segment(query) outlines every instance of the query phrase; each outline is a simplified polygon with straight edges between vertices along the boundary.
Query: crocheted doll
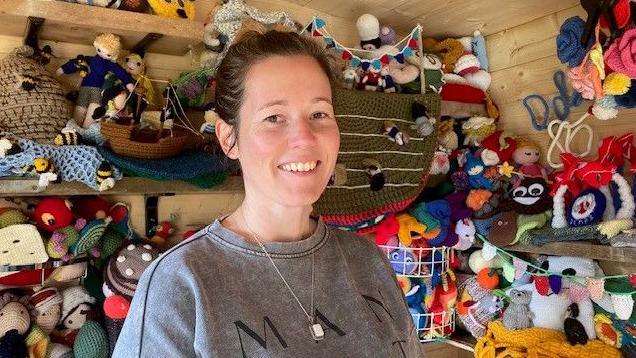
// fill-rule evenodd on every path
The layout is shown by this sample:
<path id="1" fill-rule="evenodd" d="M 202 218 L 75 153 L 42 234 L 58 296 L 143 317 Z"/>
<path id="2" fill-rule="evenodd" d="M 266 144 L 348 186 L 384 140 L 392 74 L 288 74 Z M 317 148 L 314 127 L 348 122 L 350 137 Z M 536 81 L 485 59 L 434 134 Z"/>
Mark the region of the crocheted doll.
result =
<path id="1" fill-rule="evenodd" d="M 125 57 L 123 66 L 127 73 L 132 76 L 136 83 L 135 91 L 131 94 L 129 102 L 130 112 L 133 114 L 133 118 L 138 122 L 141 117 L 141 113 L 144 111 L 148 104 L 153 102 L 154 94 L 152 83 L 146 75 L 146 66 L 143 59 L 143 53 L 130 53 Z"/>
<path id="2" fill-rule="evenodd" d="M 68 346 L 72 346 L 81 328 L 91 318 L 87 315 L 92 314 L 94 308 L 95 298 L 91 297 L 84 287 L 80 286 L 73 286 L 62 291 L 63 300 L 61 317 L 59 322 L 59 330 L 53 331 L 52 336 L 53 340 L 59 343 L 63 343 Z"/>
<path id="3" fill-rule="evenodd" d="M 110 71 L 125 85 L 128 90 L 132 92 L 134 88 L 131 77 L 117 62 L 121 46 L 120 39 L 116 35 L 110 34 L 100 34 L 96 38 L 93 44 L 97 52 L 96 56 L 84 56 L 83 59 L 87 67 L 87 69 L 80 85 L 79 94 L 76 105 L 74 114 L 74 118 L 77 123 L 87 127 L 93 122 L 93 110 L 98 107 L 101 101 L 101 91 L 107 73 Z M 75 73 L 81 70 L 83 61 L 77 58 L 69 61 L 62 65 L 57 71 L 58 75 Z"/>
<path id="4" fill-rule="evenodd" d="M 502 321 L 504 326 L 508 329 L 514 330 L 519 329 L 524 329 L 532 327 L 532 319 L 534 318 L 534 314 L 530 311 L 528 306 L 531 300 L 532 296 L 531 292 L 523 290 L 518 290 L 514 289 L 509 292 L 509 295 L 511 302 L 507 309 L 504 312 Z"/>
<path id="5" fill-rule="evenodd" d="M 522 137 L 518 137 L 516 140 L 516 148 L 512 155 L 513 161 L 520 167 L 516 170 L 525 177 L 541 177 L 548 182 L 547 174 L 545 168 L 538 163 L 540 158 L 541 150 L 537 143 L 529 139 Z"/>
<path id="6" fill-rule="evenodd" d="M 32 320 L 45 332 L 49 334 L 54 330 L 61 317 L 63 300 L 57 289 L 53 287 L 48 287 L 35 292 L 29 299 L 29 303 L 33 307 L 31 311 Z"/>

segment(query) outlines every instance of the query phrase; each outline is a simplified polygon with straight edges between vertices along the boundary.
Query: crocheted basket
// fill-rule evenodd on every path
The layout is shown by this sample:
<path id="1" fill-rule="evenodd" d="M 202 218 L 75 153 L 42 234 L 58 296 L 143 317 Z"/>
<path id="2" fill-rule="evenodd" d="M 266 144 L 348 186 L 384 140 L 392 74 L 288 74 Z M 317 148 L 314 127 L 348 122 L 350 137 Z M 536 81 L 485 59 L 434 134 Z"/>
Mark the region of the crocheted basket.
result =
<path id="1" fill-rule="evenodd" d="M 345 185 L 329 185 L 314 207 L 315 214 L 322 215 L 324 221 L 330 224 L 351 227 L 381 215 L 402 210 L 415 200 L 424 187 L 437 143 L 437 135 L 436 131 L 423 138 L 413 127 L 415 123 L 411 113 L 413 102 L 417 101 L 425 106 L 432 117 L 437 119 L 440 109 L 440 103 L 438 94 L 412 95 L 335 89 L 333 95 L 334 107 L 341 136 L 341 141 L 338 162 L 346 167 L 347 179 Z M 385 183 L 381 190 L 372 191 L 363 160 L 368 159 L 377 160 L 383 169 Z M 393 121 L 399 129 L 410 137 L 408 144 L 400 145 L 390 140 L 385 133 L 385 120 Z"/>
<path id="2" fill-rule="evenodd" d="M 116 153 L 125 156 L 146 159 L 160 159 L 173 157 L 182 152 L 188 139 L 188 132 L 174 127 L 172 136 L 164 137 L 158 141 L 153 143 L 144 143 L 131 140 L 131 136 L 132 126 L 124 124 L 118 124 L 112 121 L 101 121 L 101 134 L 105 137 L 107 145 Z"/>
<path id="3" fill-rule="evenodd" d="M 71 115 L 70 103 L 65 99 L 65 92 L 61 84 L 39 64 L 31 58 L 33 54 L 33 48 L 26 46 L 15 48 L 12 53 L 0 61 L 0 131 L 11 132 L 17 136 L 33 140 L 42 143 L 52 143 L 55 136 L 65 125 Z"/>

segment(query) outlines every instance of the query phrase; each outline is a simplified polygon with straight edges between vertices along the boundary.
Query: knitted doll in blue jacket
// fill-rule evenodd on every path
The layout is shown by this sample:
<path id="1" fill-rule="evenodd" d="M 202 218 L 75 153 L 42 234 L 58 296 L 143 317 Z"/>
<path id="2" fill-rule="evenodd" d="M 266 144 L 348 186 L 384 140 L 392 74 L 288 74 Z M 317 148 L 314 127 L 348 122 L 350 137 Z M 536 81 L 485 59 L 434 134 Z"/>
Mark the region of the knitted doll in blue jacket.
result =
<path id="1" fill-rule="evenodd" d="M 92 116 L 94 109 L 100 105 L 101 101 L 101 92 L 105 77 L 108 72 L 112 72 L 126 87 L 131 93 L 134 88 L 132 77 L 117 63 L 117 61 L 121 47 L 120 38 L 113 34 L 99 34 L 93 43 L 97 53 L 95 56 L 86 56 L 80 55 L 62 65 L 57 71 L 58 75 L 75 73 L 79 72 L 82 79 L 74 114 L 74 118 L 76 122 L 86 128 L 93 122 Z"/>

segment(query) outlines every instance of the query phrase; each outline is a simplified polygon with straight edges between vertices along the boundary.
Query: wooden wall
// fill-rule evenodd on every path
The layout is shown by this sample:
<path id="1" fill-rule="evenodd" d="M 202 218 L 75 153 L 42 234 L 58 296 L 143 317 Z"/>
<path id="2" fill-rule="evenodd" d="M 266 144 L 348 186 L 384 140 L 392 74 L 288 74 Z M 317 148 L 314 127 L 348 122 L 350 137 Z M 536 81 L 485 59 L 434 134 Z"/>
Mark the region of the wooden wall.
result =
<path id="1" fill-rule="evenodd" d="M 556 40 L 561 24 L 569 17 L 578 15 L 586 20 L 586 12 L 579 6 L 574 6 L 531 21 L 509 29 L 488 35 L 486 41 L 492 78 L 491 93 L 500 108 L 501 115 L 500 126 L 519 135 L 526 135 L 539 142 L 547 152 L 549 137 L 546 131 L 537 131 L 533 128 L 528 114 L 522 103 L 524 97 L 531 94 L 538 94 L 545 97 L 549 101 L 558 93 L 553 81 L 553 73 L 558 70 L 566 70 L 567 66 L 560 63 L 556 55 Z M 605 136 L 622 134 L 633 129 L 634 110 L 621 110 L 617 119 L 602 121 L 590 117 L 585 121 L 594 129 L 593 155 L 595 155 L 596 143 Z M 586 111 L 591 102 L 586 100 L 581 106 L 572 109 L 569 119 L 574 122 Z M 573 149 L 578 151 L 584 148 L 585 143 L 584 136 L 580 136 L 574 141 Z M 540 114 L 543 110 L 536 107 L 535 112 Z M 551 119 L 554 119 L 554 113 L 551 107 Z"/>

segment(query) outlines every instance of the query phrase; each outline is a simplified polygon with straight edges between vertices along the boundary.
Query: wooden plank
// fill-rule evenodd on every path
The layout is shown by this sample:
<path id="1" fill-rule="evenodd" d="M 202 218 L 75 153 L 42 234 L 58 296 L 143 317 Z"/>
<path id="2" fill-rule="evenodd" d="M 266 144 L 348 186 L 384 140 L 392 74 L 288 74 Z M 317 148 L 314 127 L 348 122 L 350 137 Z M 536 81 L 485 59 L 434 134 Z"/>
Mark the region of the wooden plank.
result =
<path id="1" fill-rule="evenodd" d="M 474 352 L 474 347 L 476 343 L 476 339 L 471 335 L 467 332 L 461 329 L 456 329 L 454 333 L 445 341 L 445 343 L 463 350 L 470 352 Z"/>
<path id="2" fill-rule="evenodd" d="M 98 33 L 105 32 L 112 32 L 121 36 L 124 46 L 129 48 L 150 32 L 156 32 L 165 36 L 150 46 L 149 51 L 181 55 L 187 52 L 190 47 L 200 43 L 203 37 L 203 22 L 163 17 L 152 15 L 57 1 L 17 0 L 5 0 L 0 3 L 0 22 L 9 26 L 3 26 L 2 34 L 20 37 L 21 33 L 16 33 L 29 15 L 46 19 L 39 36 L 45 40 L 90 44 Z"/>
<path id="3" fill-rule="evenodd" d="M 490 70 L 492 72 L 526 63 L 551 55 L 556 55 L 556 36 L 558 35 L 561 24 L 568 18 L 574 16 L 580 16 L 585 19 L 585 11 L 578 5 L 573 7 L 539 18 L 527 23 L 487 36 L 486 41 Z"/>
<path id="4" fill-rule="evenodd" d="M 197 187 L 186 182 L 178 181 L 157 181 L 145 178 L 132 177 L 123 179 L 118 181 L 113 189 L 102 192 L 98 192 L 83 184 L 78 182 L 67 182 L 56 184 L 51 184 L 44 190 L 37 187 L 37 181 L 32 179 L 13 179 L 6 178 L 0 179 L 0 197 L 21 196 L 59 196 L 82 195 L 123 195 L 146 194 L 150 195 L 155 194 L 187 194 L 218 193 L 239 194 L 243 192 L 242 183 L 242 178 L 233 176 L 228 178 L 225 182 L 212 188 L 206 189 Z"/>

